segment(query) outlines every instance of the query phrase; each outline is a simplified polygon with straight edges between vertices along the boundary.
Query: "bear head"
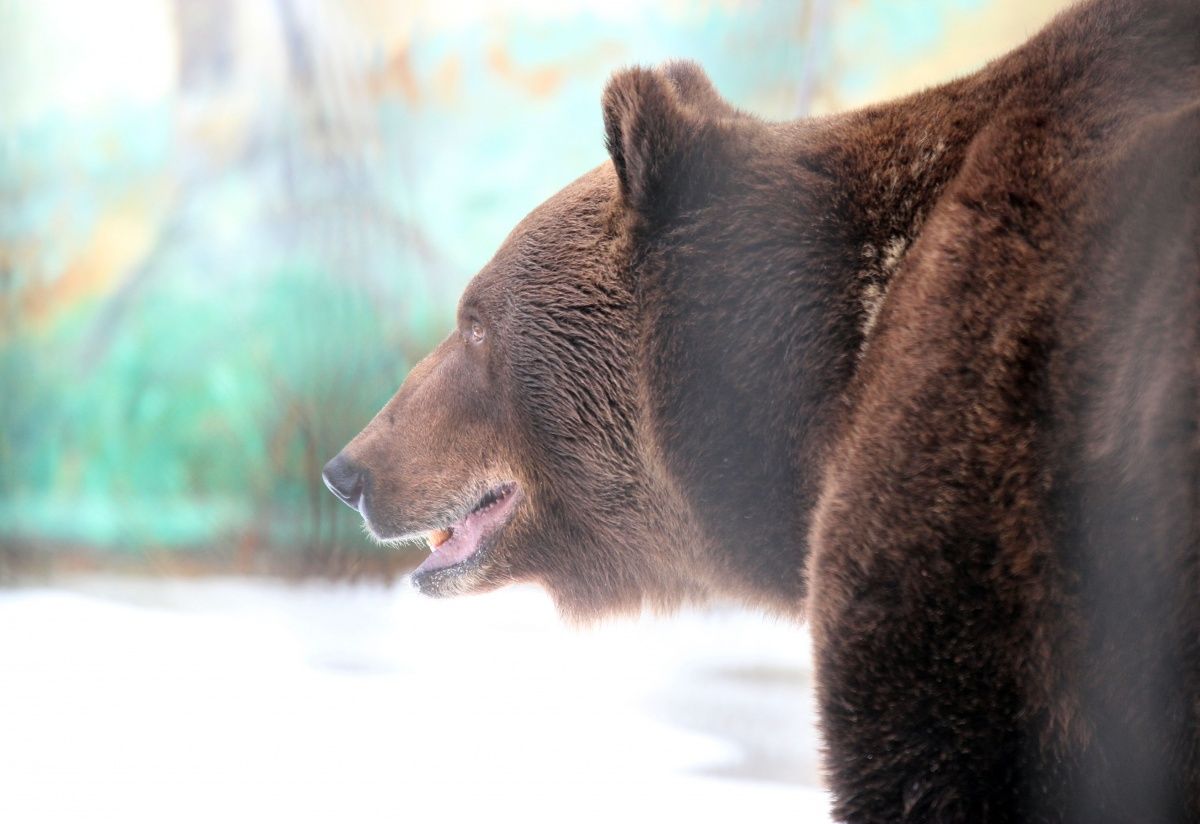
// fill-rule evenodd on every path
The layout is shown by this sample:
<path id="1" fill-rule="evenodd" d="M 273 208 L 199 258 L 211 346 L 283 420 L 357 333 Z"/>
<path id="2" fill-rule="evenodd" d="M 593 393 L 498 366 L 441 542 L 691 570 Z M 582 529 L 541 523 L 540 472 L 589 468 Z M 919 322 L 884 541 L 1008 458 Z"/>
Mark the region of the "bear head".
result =
<path id="1" fill-rule="evenodd" d="M 527 216 L 464 290 L 453 332 L 413 369 L 396 395 L 324 470 L 333 493 L 360 512 L 371 534 L 383 543 L 426 540 L 432 552 L 412 575 L 416 588 L 431 595 L 453 595 L 529 580 L 545 586 L 565 614 L 581 618 L 647 606 L 667 608 L 720 591 L 748 564 L 721 557 L 721 548 L 755 536 L 744 520 L 749 502 L 789 506 L 796 500 L 786 473 L 787 443 L 747 439 L 730 417 L 756 429 L 757 404 L 738 410 L 708 391 L 751 397 L 763 387 L 728 387 L 704 374 L 706 317 L 670 297 L 664 280 L 682 259 L 669 253 L 686 233 L 694 267 L 704 268 L 706 242 L 729 240 L 728 177 L 766 126 L 723 102 L 699 67 L 679 61 L 656 69 L 631 69 L 614 75 L 603 94 L 603 119 L 611 161 L 584 175 Z M 783 573 L 751 559 L 749 571 L 793 597 L 802 565 L 792 557 Z M 788 517 L 775 512 L 776 526 L 756 538 L 780 554 L 795 534 Z M 760 222 L 738 230 L 737 242 L 764 249 Z M 717 475 L 752 475 L 755 482 L 705 488 L 715 467 Z"/>

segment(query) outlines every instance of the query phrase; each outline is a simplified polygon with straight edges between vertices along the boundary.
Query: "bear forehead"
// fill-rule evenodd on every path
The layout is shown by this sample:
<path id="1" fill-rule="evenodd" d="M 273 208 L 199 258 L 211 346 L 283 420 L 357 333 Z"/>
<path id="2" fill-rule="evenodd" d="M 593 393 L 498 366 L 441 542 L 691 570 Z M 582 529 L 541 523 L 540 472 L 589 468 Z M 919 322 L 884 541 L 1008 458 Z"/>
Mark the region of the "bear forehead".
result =
<path id="1" fill-rule="evenodd" d="M 606 162 L 583 175 L 530 212 L 511 232 L 489 262 L 472 281 L 463 297 L 464 305 L 530 281 L 584 275 L 603 266 L 607 261 L 604 247 L 614 231 L 613 211 L 619 204 L 616 174 L 611 164 Z"/>

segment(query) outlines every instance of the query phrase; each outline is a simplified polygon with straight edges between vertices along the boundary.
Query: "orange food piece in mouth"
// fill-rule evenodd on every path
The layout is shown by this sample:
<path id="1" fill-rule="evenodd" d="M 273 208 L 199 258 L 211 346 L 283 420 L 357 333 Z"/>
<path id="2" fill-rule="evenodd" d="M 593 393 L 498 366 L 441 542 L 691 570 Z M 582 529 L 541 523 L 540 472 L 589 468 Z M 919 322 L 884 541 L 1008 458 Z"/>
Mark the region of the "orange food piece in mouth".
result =
<path id="1" fill-rule="evenodd" d="M 446 527 L 442 529 L 436 529 L 431 531 L 428 536 L 428 541 L 431 547 L 436 549 L 449 540 L 452 535 L 452 531 Z"/>

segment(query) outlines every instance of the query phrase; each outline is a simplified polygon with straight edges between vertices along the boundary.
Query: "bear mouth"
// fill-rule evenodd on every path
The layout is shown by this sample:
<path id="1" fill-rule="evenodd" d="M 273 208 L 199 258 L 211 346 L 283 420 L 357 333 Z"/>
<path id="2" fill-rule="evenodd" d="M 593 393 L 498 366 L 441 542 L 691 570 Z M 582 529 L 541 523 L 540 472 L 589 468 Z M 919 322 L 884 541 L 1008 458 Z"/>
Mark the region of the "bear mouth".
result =
<path id="1" fill-rule="evenodd" d="M 423 536 L 431 553 L 411 575 L 420 588 L 420 581 L 433 573 L 444 573 L 472 565 L 491 542 L 496 532 L 508 522 L 516 506 L 520 490 L 515 482 L 505 482 L 492 487 L 461 516 L 441 526 L 427 530 Z"/>

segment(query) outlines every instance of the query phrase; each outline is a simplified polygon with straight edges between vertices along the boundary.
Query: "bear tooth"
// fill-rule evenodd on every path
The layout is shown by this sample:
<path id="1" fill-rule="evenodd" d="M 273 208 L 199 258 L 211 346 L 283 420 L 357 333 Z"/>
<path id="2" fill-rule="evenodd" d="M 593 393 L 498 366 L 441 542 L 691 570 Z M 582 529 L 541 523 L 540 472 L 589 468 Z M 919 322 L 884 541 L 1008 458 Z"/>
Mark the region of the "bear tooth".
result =
<path id="1" fill-rule="evenodd" d="M 429 531 L 427 539 L 431 551 L 435 550 L 448 541 L 452 535 L 452 530 L 448 528 L 442 528 Z"/>

